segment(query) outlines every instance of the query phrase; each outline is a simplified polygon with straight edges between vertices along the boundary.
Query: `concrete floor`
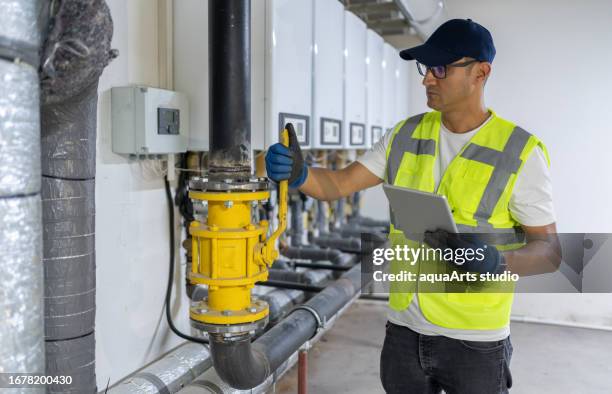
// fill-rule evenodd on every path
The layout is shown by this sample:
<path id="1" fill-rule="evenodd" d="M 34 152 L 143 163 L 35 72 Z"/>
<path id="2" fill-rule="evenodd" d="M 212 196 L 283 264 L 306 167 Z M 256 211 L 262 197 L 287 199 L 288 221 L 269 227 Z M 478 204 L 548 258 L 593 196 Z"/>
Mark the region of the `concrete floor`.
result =
<path id="1" fill-rule="evenodd" d="M 577 393 L 581 394 L 600 393 L 612 393 L 612 332 L 536 324 L 511 323 L 511 335 L 514 351 L 511 366 L 514 383 L 510 393 L 519 394 Z M 379 358 L 384 338 L 385 312 L 385 303 L 373 301 L 357 301 L 336 323 L 309 352 L 308 389 L 311 394 L 337 394 L 341 393 L 362 394 L 384 393 L 379 378 Z M 275 392 L 281 394 L 297 394 L 297 364 L 277 383 Z"/>

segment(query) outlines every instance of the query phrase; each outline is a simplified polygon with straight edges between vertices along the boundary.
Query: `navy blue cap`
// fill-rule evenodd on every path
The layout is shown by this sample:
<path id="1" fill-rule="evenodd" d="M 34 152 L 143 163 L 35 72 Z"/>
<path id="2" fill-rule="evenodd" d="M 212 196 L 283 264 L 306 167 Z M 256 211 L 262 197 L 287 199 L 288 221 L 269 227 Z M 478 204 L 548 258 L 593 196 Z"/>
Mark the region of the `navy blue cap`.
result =
<path id="1" fill-rule="evenodd" d="M 445 65 L 452 63 L 464 57 L 468 57 L 476 59 L 480 61 L 492 62 L 495 56 L 496 52 L 490 32 L 481 25 L 469 19 L 452 19 L 439 26 L 424 44 L 411 48 L 400 51 L 400 57 L 406 60 L 415 60 L 428 66 Z"/>

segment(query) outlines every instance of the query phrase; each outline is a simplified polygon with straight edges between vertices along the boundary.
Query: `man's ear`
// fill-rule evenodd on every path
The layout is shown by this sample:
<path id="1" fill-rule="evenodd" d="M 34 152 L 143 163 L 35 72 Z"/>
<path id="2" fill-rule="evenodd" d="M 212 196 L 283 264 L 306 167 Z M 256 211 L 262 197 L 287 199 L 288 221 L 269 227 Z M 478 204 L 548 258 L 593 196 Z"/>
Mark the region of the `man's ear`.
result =
<path id="1" fill-rule="evenodd" d="M 488 79 L 490 75 L 492 70 L 492 67 L 491 63 L 487 62 L 482 62 L 478 64 L 477 75 L 477 80 L 482 80 L 485 84 Z"/>

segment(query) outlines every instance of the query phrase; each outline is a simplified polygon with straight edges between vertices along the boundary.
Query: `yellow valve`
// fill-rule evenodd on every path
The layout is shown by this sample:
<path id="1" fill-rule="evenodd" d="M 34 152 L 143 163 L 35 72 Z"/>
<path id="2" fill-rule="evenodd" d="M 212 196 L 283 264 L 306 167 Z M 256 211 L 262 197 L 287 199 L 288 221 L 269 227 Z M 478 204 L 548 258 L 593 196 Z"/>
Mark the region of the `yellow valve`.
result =
<path id="1" fill-rule="evenodd" d="M 275 245 L 281 233 L 286 230 L 288 181 L 279 182 L 279 225 L 272 235 L 266 239 L 269 223 L 265 220 L 253 224 L 251 220 L 251 209 L 258 201 L 267 200 L 271 193 L 267 190 L 246 191 L 233 189 L 225 191 L 203 189 L 204 191 L 192 190 L 188 193 L 192 200 L 208 201 L 208 213 L 206 223 L 195 221 L 190 224 L 189 232 L 192 237 L 192 268 L 188 276 L 191 283 L 208 285 L 208 297 L 204 300 L 193 303 L 190 312 L 191 319 L 203 324 L 205 328 L 217 330 L 234 325 L 243 326 L 263 321 L 268 315 L 268 305 L 260 300 L 252 300 L 250 292 L 256 282 L 268 280 L 268 268 L 280 254 Z M 280 140 L 285 146 L 289 145 L 288 130 L 281 131 Z"/>

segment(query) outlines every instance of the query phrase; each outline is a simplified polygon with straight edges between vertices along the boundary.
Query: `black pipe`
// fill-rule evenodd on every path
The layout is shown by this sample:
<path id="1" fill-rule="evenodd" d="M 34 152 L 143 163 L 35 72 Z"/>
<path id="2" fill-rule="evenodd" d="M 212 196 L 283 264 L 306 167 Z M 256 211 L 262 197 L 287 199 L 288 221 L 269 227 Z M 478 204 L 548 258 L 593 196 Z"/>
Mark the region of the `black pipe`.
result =
<path id="1" fill-rule="evenodd" d="M 323 233 L 327 231 L 326 224 L 324 209 L 325 211 L 325 202 L 321 200 L 317 200 L 317 220 L 316 218 L 317 227 L 320 233 Z"/>
<path id="2" fill-rule="evenodd" d="M 333 236 L 328 234 L 322 234 L 319 236 L 313 238 L 312 242 L 317 245 L 325 247 L 338 249 L 342 251 L 353 252 L 361 253 L 361 239 L 353 237 L 341 238 L 337 236 Z"/>
<path id="3" fill-rule="evenodd" d="M 271 280 L 267 280 L 269 281 L 257 282 L 257 285 L 273 287 L 281 288 L 286 289 L 293 289 L 305 291 L 310 292 L 318 292 L 322 291 L 325 287 L 305 284 L 295 282 L 285 281 Z"/>
<path id="4" fill-rule="evenodd" d="M 304 276 L 304 272 L 298 272 L 287 269 L 276 269 L 272 268 L 268 270 L 268 279 L 275 281 L 279 280 L 280 281 L 284 281 L 300 283 L 305 283 Z"/>
<path id="5" fill-rule="evenodd" d="M 364 294 L 360 295 L 361 300 L 362 299 L 372 300 L 379 301 L 385 301 L 385 302 L 389 301 L 389 296 L 387 295 L 367 294 Z"/>
<path id="6" fill-rule="evenodd" d="M 313 247 L 304 247 L 296 248 L 289 246 L 280 251 L 282 255 L 291 259 L 320 260 L 326 260 L 341 266 L 350 255 L 343 253 L 337 249 L 324 249 Z"/>
<path id="7" fill-rule="evenodd" d="M 384 233 L 388 230 L 381 227 L 377 227 L 363 226 L 356 224 L 348 224 L 339 228 L 339 232 L 342 237 L 356 237 L 362 239 L 362 235 L 367 235 L 371 239 L 383 241 L 387 239 L 387 237 Z"/>
<path id="8" fill-rule="evenodd" d="M 314 336 L 318 327 L 317 319 L 311 311 L 303 309 L 296 309 L 280 322 L 260 337 L 252 345 L 247 334 L 232 338 L 224 338 L 219 335 L 211 335 L 211 349 L 214 367 L 221 378 L 233 388 L 245 390 L 258 386 L 305 342 Z M 361 290 L 361 266 L 358 264 L 303 305 L 313 309 L 322 321 L 328 321 L 354 297 Z"/>
<path id="9" fill-rule="evenodd" d="M 295 267 L 299 267 L 313 269 L 322 269 L 334 271 L 346 271 L 350 270 L 351 267 L 345 266 L 339 266 L 327 264 L 319 263 L 311 263 L 295 262 L 290 263 Z"/>
<path id="10" fill-rule="evenodd" d="M 304 259 L 320 261 L 324 260 L 332 262 L 335 266 L 351 266 L 359 260 L 359 255 L 344 253 L 339 250 L 335 249 L 312 247 L 301 247 L 297 248 L 293 247 L 287 247 L 280 251 L 286 257 L 296 259 Z M 334 277 L 338 279 L 340 272 L 335 272 Z"/>
<path id="11" fill-rule="evenodd" d="M 209 49 L 210 119 L 209 128 L 210 142 L 209 165 L 209 178 L 216 180 L 232 179 L 237 180 L 245 180 L 249 178 L 251 170 L 251 107 L 250 103 L 251 91 L 250 81 L 251 53 L 250 43 L 251 37 L 251 26 L 250 21 L 251 9 L 250 0 L 210 0 L 208 21 L 209 25 Z"/>
<path id="12" fill-rule="evenodd" d="M 390 224 L 389 221 L 381 220 L 379 220 L 367 217 L 361 216 L 357 216 L 349 219 L 349 223 L 353 225 L 353 223 L 362 225 L 367 226 L 381 227 L 388 228 Z"/>
<path id="13" fill-rule="evenodd" d="M 361 195 L 359 191 L 356 191 L 351 198 L 352 200 L 351 204 L 352 208 L 351 214 L 349 218 L 349 222 L 351 218 L 355 218 L 360 216 L 360 207 Z"/>
<path id="14" fill-rule="evenodd" d="M 302 245 L 303 227 L 303 218 L 302 214 L 303 210 L 303 203 L 302 199 L 298 197 L 291 200 L 291 245 L 296 247 Z"/>

